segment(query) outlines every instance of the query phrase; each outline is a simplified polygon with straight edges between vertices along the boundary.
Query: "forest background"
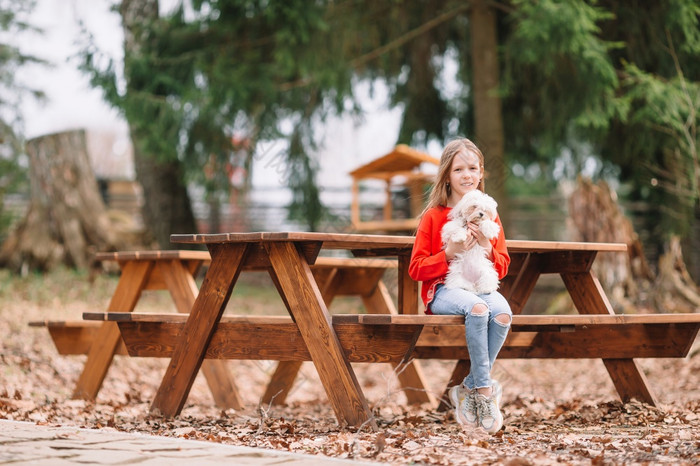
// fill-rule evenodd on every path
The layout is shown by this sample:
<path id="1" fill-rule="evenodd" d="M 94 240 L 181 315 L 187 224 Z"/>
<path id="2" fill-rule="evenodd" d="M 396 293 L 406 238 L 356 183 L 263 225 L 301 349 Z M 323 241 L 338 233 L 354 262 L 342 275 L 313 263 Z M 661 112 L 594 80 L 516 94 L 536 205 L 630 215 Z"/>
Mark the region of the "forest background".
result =
<path id="1" fill-rule="evenodd" d="M 331 116 L 361 117 L 364 109 L 358 87 L 388 89 L 390 107 L 401 111 L 401 123 L 396 142 L 422 149 L 465 135 L 476 141 L 487 155 L 487 189 L 497 200 L 506 229 L 511 222 L 513 202 L 523 195 L 557 193 L 583 173 L 610 186 L 616 198 L 630 205 L 641 202 L 646 210 L 634 221 L 645 233 L 645 248 L 658 257 L 680 238 L 695 274 L 692 251 L 698 250 L 697 237 L 700 166 L 697 154 L 698 62 L 700 51 L 699 2 L 690 0 L 656 2 L 588 1 L 536 1 L 324 2 L 191 1 L 162 13 L 158 0 L 124 1 L 113 5 L 124 30 L 124 59 L 118 60 L 101 50 L 92 37 L 87 23 L 82 38 L 81 69 L 127 121 L 133 146 L 136 177 L 144 192 L 143 220 L 156 246 L 171 249 L 169 234 L 197 231 L 188 186 L 199 185 L 210 198 L 220 198 L 232 189 L 226 168 L 233 163 L 245 173 L 238 198 L 245 203 L 255 163 L 272 142 L 284 141 L 284 148 L 275 156 L 293 196 L 287 212 L 310 230 L 325 229 L 330 213 L 319 197 L 319 127 Z M 2 193 L 29 191 L 31 168 L 22 133 L 22 118 L 9 98 L 3 100 Z M 13 79 L 15 71 L 35 59 L 6 44 L 0 65 L 7 96 L 27 91 Z M 2 29 L 11 33 L 31 28 L 32 1 L 12 1 L 1 5 Z M 18 257 L 16 245 L 28 242 L 11 235 L 0 261 L 8 269 L 46 269 L 49 263 L 29 250 Z M 115 247 L 115 239 L 98 236 L 83 243 L 102 250 Z M 32 227 L 5 216 L 2 226 L 5 236 L 11 227 Z M 69 265 L 84 263 L 67 254 L 63 261 Z"/>

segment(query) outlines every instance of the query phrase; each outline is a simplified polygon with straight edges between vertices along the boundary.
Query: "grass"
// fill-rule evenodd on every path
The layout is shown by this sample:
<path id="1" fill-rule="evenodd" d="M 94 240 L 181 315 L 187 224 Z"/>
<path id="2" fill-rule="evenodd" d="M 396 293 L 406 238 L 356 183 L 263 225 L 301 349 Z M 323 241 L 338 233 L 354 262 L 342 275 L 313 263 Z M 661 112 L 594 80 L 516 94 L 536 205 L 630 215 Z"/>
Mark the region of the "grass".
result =
<path id="1" fill-rule="evenodd" d="M 33 273 L 23 277 L 12 274 L 7 269 L 0 269 L 0 307 L 5 309 L 19 303 L 30 302 L 37 307 L 46 311 L 44 317 L 36 316 L 35 318 L 47 319 L 80 318 L 82 312 L 106 310 L 119 278 L 118 273 L 102 273 L 91 276 L 88 272 L 61 267 L 45 274 Z M 228 314 L 259 315 L 286 315 L 287 311 L 272 282 L 266 273 L 243 273 L 240 277 L 233 291 L 226 310 Z M 176 312 L 168 292 L 157 290 L 145 290 L 134 311 L 143 312 Z M 333 300 L 332 311 L 336 313 L 363 312 L 362 303 L 359 298 L 341 297 Z M 201 285 L 201 275 L 198 279 L 198 285 Z"/>

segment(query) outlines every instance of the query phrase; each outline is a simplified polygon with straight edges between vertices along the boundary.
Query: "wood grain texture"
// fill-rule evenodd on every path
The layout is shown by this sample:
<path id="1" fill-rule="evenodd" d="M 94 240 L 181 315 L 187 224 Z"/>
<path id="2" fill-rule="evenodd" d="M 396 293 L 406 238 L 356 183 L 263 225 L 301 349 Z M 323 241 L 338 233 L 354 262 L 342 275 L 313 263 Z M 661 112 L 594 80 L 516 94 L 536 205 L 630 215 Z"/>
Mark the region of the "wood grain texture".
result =
<path id="1" fill-rule="evenodd" d="M 175 416 L 181 411 L 204 357 L 209 341 L 230 297 L 233 285 L 241 270 L 247 249 L 245 244 L 225 246 L 213 244 L 208 246 L 213 260 L 181 334 L 177 341 L 172 358 L 151 406 L 151 412 L 159 413 L 167 417 Z"/>
<path id="2" fill-rule="evenodd" d="M 284 324 L 234 324 L 220 323 L 212 337 L 205 354 L 205 358 L 222 359 L 296 361 L 312 361 L 310 350 L 297 326 L 291 322 Z M 399 326 L 384 325 L 338 324 L 333 328 L 346 359 L 351 362 L 399 363 L 409 358 L 421 330 L 420 326 L 403 325 Z M 120 322 L 119 326 L 131 357 L 172 357 L 186 323 L 160 322 Z"/>
<path id="3" fill-rule="evenodd" d="M 193 306 L 199 291 L 194 278 L 187 266 L 179 260 L 170 260 L 168 261 L 159 261 L 155 267 L 162 277 L 179 313 L 188 314 Z M 241 409 L 243 405 L 238 390 L 225 361 L 203 361 L 201 368 L 214 399 L 216 405 L 223 409 Z"/>
<path id="4" fill-rule="evenodd" d="M 100 327 L 88 353 L 86 361 L 73 393 L 73 398 L 90 400 L 94 400 L 101 387 L 121 339 L 120 332 L 115 322 L 104 322 Z M 153 268 L 153 264 L 149 262 L 134 262 L 125 265 L 108 307 L 108 311 L 132 312 L 140 297 L 142 290 Z"/>
<path id="5" fill-rule="evenodd" d="M 285 242 L 273 242 L 266 244 L 274 273 L 287 299 L 290 311 L 294 317 L 306 345 L 340 424 L 358 426 L 367 423 L 376 429 L 376 424 L 353 371 L 332 327 L 330 315 L 316 284 L 311 271 L 301 251 L 297 250 L 293 243 Z"/>

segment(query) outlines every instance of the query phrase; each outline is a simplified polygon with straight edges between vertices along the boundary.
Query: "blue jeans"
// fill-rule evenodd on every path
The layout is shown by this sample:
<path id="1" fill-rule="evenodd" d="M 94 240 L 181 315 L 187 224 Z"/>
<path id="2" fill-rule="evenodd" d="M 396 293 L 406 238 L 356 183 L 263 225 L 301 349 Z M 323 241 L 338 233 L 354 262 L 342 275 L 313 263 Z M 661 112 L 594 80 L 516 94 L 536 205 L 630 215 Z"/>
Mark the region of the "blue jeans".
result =
<path id="1" fill-rule="evenodd" d="M 430 309 L 433 314 L 444 315 L 465 315 L 465 334 L 470 360 L 470 371 L 464 380 L 463 385 L 469 389 L 490 387 L 492 384 L 490 376 L 491 370 L 498 354 L 507 336 L 512 318 L 512 312 L 506 299 L 498 292 L 477 295 L 471 292 L 457 288 L 448 288 L 443 285 L 438 285 L 433 299 L 430 305 Z M 482 315 L 473 315 L 472 310 L 476 304 L 484 304 L 489 311 Z M 510 317 L 508 325 L 496 320 L 496 316 L 506 314 Z"/>

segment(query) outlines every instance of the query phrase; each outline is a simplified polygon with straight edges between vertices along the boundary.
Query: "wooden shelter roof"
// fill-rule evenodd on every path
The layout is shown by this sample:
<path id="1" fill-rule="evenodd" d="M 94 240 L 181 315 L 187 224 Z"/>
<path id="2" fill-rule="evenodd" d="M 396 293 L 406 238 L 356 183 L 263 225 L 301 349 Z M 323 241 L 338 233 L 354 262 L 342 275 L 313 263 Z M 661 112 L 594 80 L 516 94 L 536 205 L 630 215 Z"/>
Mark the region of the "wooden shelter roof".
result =
<path id="1" fill-rule="evenodd" d="M 398 174 L 410 172 L 419 167 L 421 163 L 429 163 L 439 166 L 439 159 L 422 152 L 416 150 L 404 144 L 400 144 L 395 147 L 393 151 L 358 168 L 349 173 L 354 179 L 373 178 L 388 179 Z"/>

